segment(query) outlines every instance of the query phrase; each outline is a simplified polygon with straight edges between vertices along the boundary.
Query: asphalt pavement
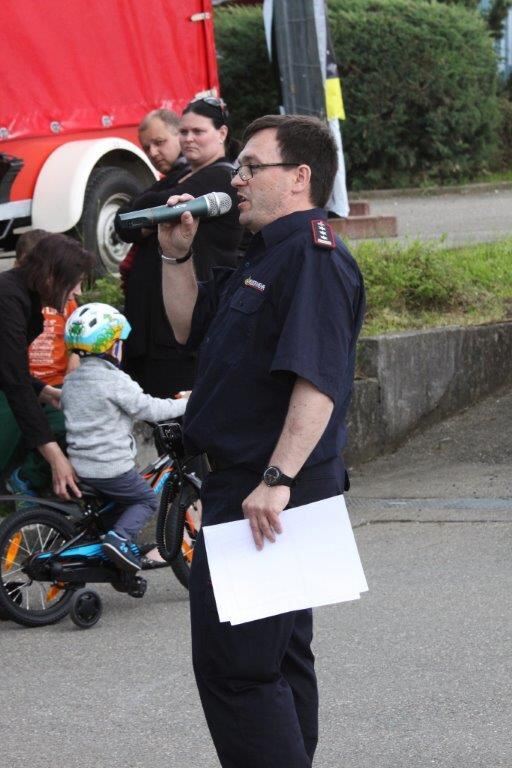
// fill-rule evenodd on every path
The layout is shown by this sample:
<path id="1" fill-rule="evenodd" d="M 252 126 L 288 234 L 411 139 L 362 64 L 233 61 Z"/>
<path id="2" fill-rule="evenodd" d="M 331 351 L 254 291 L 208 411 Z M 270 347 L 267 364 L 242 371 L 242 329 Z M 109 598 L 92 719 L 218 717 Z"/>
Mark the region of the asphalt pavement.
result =
<path id="1" fill-rule="evenodd" d="M 510 768 L 512 760 L 511 680 L 512 676 L 512 388 L 416 436 L 395 453 L 352 469 L 353 486 L 347 500 L 370 590 L 357 601 L 315 610 L 315 648 L 321 695 L 321 738 L 314 766 L 326 768 Z M 148 593 L 139 601 L 103 587 L 104 614 L 96 628 L 81 632 L 68 619 L 43 629 L 25 629 L 9 622 L 0 624 L 3 705 L 0 709 L 3 763 L 8 768 L 165 768 L 186 765 L 190 768 L 213 768 L 218 765 L 195 690 L 189 652 L 188 595 L 166 568 L 150 574 Z M 329 532 L 318 530 L 312 539 L 311 568 L 322 568 L 322 540 Z"/>
<path id="2" fill-rule="evenodd" d="M 361 197 L 367 197 L 370 204 L 370 212 L 374 215 L 392 215 L 397 217 L 398 240 L 405 242 L 418 239 L 422 241 L 441 241 L 446 246 L 455 246 L 494 241 L 512 237 L 512 185 L 508 184 L 495 185 L 483 184 L 444 190 L 430 191 L 415 190 L 411 193 L 391 191 L 373 192 L 368 195 L 361 193 Z"/>

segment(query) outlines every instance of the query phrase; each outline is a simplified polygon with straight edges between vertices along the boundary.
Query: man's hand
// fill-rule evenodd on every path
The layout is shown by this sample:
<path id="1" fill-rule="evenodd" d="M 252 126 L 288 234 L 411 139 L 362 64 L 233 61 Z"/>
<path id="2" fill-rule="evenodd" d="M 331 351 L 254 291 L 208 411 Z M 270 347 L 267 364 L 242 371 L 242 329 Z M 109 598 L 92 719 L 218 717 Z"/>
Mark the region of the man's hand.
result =
<path id="1" fill-rule="evenodd" d="M 182 214 L 180 221 L 176 222 L 165 222 L 158 225 L 158 237 L 163 254 L 172 258 L 183 258 L 189 251 L 192 245 L 199 223 L 199 219 L 194 219 L 189 211 Z M 172 206 L 195 199 L 191 195 L 187 194 L 182 195 L 173 195 L 168 199 L 167 204 Z"/>
<path id="2" fill-rule="evenodd" d="M 290 488 L 286 486 L 278 486 L 270 487 L 261 482 L 251 494 L 242 502 L 243 516 L 249 520 L 252 533 L 257 549 L 262 550 L 265 538 L 271 542 L 275 542 L 277 534 L 282 533 L 282 527 L 279 518 L 280 513 L 286 508 L 290 498 Z"/>
<path id="3" fill-rule="evenodd" d="M 57 388 L 50 385 L 46 385 L 40 392 L 38 398 L 41 403 L 47 404 L 52 406 L 57 409 L 61 408 L 60 402 L 61 396 L 61 390 Z"/>

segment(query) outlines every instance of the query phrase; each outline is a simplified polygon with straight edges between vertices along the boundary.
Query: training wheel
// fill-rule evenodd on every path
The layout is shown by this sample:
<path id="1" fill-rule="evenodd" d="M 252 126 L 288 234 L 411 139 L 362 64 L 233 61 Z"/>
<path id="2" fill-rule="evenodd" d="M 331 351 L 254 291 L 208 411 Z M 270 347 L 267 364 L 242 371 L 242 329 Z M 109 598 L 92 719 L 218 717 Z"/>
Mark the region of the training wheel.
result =
<path id="1" fill-rule="evenodd" d="M 85 629 L 89 628 L 95 625 L 99 619 L 102 613 L 102 602 L 98 593 L 91 589 L 85 588 L 76 591 L 74 595 L 70 611 L 70 617 L 74 624 L 80 628 Z"/>

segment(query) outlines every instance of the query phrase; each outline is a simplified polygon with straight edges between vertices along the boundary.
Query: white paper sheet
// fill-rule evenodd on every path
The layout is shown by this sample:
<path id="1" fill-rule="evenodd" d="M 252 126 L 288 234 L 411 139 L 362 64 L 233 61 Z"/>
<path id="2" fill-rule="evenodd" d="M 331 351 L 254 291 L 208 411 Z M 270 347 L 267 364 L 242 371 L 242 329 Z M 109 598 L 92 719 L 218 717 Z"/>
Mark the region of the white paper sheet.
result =
<path id="1" fill-rule="evenodd" d="M 247 520 L 203 527 L 210 571 L 220 622 L 229 621 L 234 625 L 289 611 L 357 599 L 368 589 L 343 496 L 337 496 L 325 500 L 283 511 L 280 517 L 284 529 L 274 544 L 266 541 L 262 551 L 256 549 Z"/>

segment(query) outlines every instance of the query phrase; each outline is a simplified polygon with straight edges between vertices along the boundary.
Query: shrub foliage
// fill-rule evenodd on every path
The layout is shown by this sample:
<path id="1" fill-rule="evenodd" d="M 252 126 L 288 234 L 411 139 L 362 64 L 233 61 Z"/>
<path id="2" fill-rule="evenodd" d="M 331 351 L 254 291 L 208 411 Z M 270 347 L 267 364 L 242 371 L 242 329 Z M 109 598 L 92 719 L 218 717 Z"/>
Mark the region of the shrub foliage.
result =
<path id="1" fill-rule="evenodd" d="M 460 5 L 455 6 L 421 0 L 329 0 L 328 9 L 334 46 L 342 77 L 347 119 L 342 126 L 349 182 L 352 189 L 416 185 L 424 183 L 465 180 L 486 169 L 495 154 L 499 119 L 498 114 L 496 61 L 490 36 L 479 14 Z M 216 12 L 216 30 L 222 92 L 231 109 L 237 134 L 252 119 L 262 114 L 277 111 L 278 95 L 274 73 L 267 59 L 261 9 L 256 7 L 231 7 Z"/>
<path id="2" fill-rule="evenodd" d="M 273 114 L 278 112 L 278 95 L 277 80 L 273 69 L 268 60 L 261 7 L 253 6 L 236 6 L 217 10 L 215 14 L 215 26 L 216 44 L 220 77 L 221 92 L 229 107 L 234 135 L 241 138 L 244 128 L 255 118 L 265 114 Z"/>

